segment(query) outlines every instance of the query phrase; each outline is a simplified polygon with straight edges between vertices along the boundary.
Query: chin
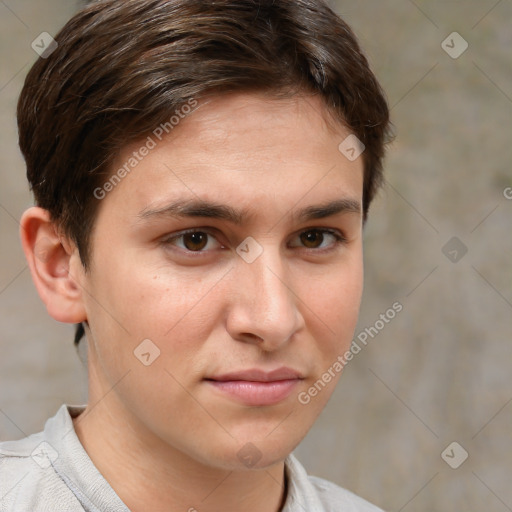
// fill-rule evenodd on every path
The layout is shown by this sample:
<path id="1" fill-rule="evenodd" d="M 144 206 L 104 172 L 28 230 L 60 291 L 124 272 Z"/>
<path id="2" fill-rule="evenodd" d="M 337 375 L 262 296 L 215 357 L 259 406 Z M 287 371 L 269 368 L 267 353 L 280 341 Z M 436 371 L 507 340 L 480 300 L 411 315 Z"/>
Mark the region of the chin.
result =
<path id="1" fill-rule="evenodd" d="M 214 457 L 209 461 L 209 465 L 215 467 L 230 471 L 241 471 L 262 470 L 270 468 L 275 465 L 284 461 L 291 451 L 281 449 L 279 452 L 272 453 L 264 447 L 262 451 L 253 442 L 248 442 L 235 452 L 226 453 L 219 457 Z"/>
<path id="2" fill-rule="evenodd" d="M 234 435 L 230 442 L 221 447 L 219 443 L 219 450 L 211 454 L 213 459 L 215 460 L 214 465 L 233 471 L 265 469 L 281 462 L 293 451 L 303 438 L 307 432 L 307 430 L 300 434 L 295 430 L 291 432 L 285 429 L 285 421 L 280 427 L 273 426 L 275 430 L 272 434 L 271 429 L 267 430 L 270 434 L 261 434 L 261 429 L 258 435 L 251 435 L 252 430 L 244 433 L 239 432 L 238 435 Z M 279 429 L 281 429 L 281 433 L 275 434 Z"/>

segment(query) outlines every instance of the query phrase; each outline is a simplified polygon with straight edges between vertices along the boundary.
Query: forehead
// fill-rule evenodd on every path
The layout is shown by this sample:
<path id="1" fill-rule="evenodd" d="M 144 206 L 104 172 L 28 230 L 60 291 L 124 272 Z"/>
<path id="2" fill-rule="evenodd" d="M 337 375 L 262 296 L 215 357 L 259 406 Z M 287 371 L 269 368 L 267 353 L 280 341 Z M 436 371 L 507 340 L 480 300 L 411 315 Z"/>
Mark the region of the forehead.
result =
<path id="1" fill-rule="evenodd" d="M 224 202 L 238 202 L 241 209 L 251 204 L 253 208 L 275 202 L 297 201 L 306 194 L 312 197 L 329 193 L 360 198 L 362 194 L 363 163 L 361 158 L 351 162 L 340 153 L 338 146 L 349 134 L 348 128 L 333 122 L 320 98 L 311 96 L 296 96 L 284 99 L 276 99 L 254 94 L 232 94 L 204 99 L 187 115 L 176 116 L 162 136 L 162 124 L 145 138 L 127 146 L 120 153 L 113 167 L 113 172 L 124 168 L 123 178 L 109 194 L 106 202 L 119 202 L 119 206 L 124 212 L 128 206 L 142 210 L 179 198 L 218 200 L 221 196 Z"/>
<path id="2" fill-rule="evenodd" d="M 194 138 L 198 144 L 207 144 L 211 139 L 229 146 L 230 142 L 232 151 L 238 147 L 252 152 L 268 145 L 285 147 L 293 145 L 306 135 L 309 139 L 311 146 L 323 138 L 344 132 L 347 128 L 333 122 L 332 118 L 320 97 L 308 95 L 297 95 L 287 98 L 277 98 L 262 94 L 237 93 L 218 96 L 212 96 L 200 101 L 193 113 L 183 119 L 168 139 L 177 145 L 185 139 Z M 283 136 L 276 140 L 270 133 L 271 128 L 275 132 L 276 128 L 284 130 Z M 309 138 L 314 132 L 315 138 Z M 303 130 L 307 125 L 307 133 Z"/>

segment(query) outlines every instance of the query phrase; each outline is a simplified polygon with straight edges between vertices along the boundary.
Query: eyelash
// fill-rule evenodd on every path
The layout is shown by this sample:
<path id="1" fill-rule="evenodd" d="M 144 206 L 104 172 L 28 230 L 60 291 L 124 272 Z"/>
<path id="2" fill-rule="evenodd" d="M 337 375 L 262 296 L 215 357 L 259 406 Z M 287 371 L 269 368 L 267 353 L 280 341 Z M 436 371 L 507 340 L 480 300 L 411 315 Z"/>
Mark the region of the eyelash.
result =
<path id="1" fill-rule="evenodd" d="M 348 240 L 341 231 L 324 228 L 311 228 L 299 232 L 296 236 L 300 237 L 300 235 L 310 232 L 317 232 L 323 235 L 330 235 L 334 237 L 334 242 L 327 248 L 314 248 L 302 247 L 304 250 L 322 254 L 330 252 L 337 249 L 341 245 L 345 245 Z M 214 239 L 225 248 L 217 239 L 214 232 L 208 228 L 195 228 L 183 231 L 164 238 L 161 242 L 164 246 L 174 245 L 173 242 L 180 239 L 188 234 L 201 233 L 205 234 Z M 177 249 L 193 257 L 198 257 L 201 255 L 208 254 L 212 250 L 202 250 L 194 251 L 184 248 L 178 247 Z"/>

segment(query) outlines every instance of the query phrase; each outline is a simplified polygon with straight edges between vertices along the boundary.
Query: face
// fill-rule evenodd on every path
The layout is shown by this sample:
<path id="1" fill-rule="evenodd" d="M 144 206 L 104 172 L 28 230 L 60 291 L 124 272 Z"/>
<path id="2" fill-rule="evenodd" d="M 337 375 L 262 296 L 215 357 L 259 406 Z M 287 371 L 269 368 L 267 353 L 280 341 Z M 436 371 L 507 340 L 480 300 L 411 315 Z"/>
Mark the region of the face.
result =
<path id="1" fill-rule="evenodd" d="M 300 399 L 350 346 L 358 315 L 362 289 L 362 158 L 350 162 L 337 148 L 350 133 L 343 128 L 328 128 L 320 99 L 307 97 L 277 100 L 255 95 L 238 94 L 210 99 L 185 118 L 161 141 L 154 135 L 126 148 L 119 156 L 114 172 L 135 157 L 130 171 L 102 198 L 92 238 L 92 263 L 89 273 L 79 273 L 89 328 L 90 402 L 109 394 L 117 416 L 148 443 L 212 466 L 232 469 L 247 466 L 246 455 L 263 468 L 284 459 L 307 433 L 334 389 L 339 373 L 331 371 L 332 378 L 308 401 Z"/>

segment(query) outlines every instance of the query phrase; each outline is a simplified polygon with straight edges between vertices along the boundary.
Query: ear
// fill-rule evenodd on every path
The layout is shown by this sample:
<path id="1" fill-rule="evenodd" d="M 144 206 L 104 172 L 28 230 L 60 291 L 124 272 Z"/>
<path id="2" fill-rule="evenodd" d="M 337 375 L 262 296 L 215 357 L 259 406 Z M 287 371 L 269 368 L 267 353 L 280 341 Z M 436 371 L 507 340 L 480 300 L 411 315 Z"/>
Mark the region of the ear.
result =
<path id="1" fill-rule="evenodd" d="M 60 233 L 55 224 L 51 222 L 49 211 L 38 207 L 33 207 L 25 211 L 20 222 L 21 227 L 20 232 L 23 249 L 37 290 L 49 313 L 56 321 L 67 323 L 79 323 L 87 319 L 82 298 L 83 293 L 79 282 L 83 281 L 84 271 L 76 246 Z"/>

